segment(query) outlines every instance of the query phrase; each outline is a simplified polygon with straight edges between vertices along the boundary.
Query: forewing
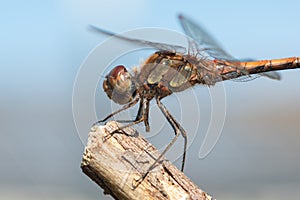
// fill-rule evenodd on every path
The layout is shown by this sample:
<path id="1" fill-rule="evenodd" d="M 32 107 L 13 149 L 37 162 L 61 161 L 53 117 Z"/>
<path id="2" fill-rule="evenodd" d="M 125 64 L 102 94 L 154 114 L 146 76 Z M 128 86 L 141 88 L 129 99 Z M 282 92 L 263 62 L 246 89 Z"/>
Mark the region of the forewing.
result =
<path id="1" fill-rule="evenodd" d="M 202 27 L 191 20 L 187 18 L 182 15 L 179 15 L 179 20 L 183 29 L 187 36 L 191 37 L 200 47 L 199 50 L 203 51 L 213 58 L 218 60 L 235 61 L 237 60 L 233 58 L 233 57 L 224 50 L 223 49 L 213 37 Z"/>
<path id="2" fill-rule="evenodd" d="M 100 28 L 92 25 L 90 25 L 89 28 L 93 31 L 109 36 L 112 36 L 124 41 L 125 41 L 138 45 L 152 47 L 158 50 L 164 50 L 172 52 L 180 53 L 184 53 L 186 52 L 186 48 L 178 45 L 173 45 L 164 43 L 154 42 L 143 40 L 126 37 Z"/>

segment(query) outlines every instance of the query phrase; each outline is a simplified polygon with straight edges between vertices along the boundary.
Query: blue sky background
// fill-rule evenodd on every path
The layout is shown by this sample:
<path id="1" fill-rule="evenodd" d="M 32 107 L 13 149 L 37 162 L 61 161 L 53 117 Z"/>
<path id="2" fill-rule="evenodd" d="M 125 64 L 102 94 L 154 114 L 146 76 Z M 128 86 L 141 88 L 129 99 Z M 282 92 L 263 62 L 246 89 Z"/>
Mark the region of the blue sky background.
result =
<path id="1" fill-rule="evenodd" d="M 93 24 L 117 32 L 121 32 L 144 27 L 161 27 L 181 31 L 177 18 L 178 13 L 185 14 L 206 27 L 232 55 L 238 58 L 267 59 L 296 56 L 300 56 L 299 1 L 214 1 L 169 2 L 165 1 L 98 1 L 92 0 L 82 1 L 78 0 L 46 1 L 12 1 L 1 2 L 0 12 L 1 32 L 0 64 L 1 68 L 0 79 L 0 156 L 1 160 L 0 181 L 0 199 L 55 199 L 111 199 L 102 194 L 101 190 L 82 173 L 79 167 L 84 146 L 77 135 L 72 116 L 72 91 L 77 72 L 81 64 L 92 49 L 107 38 L 87 31 L 87 24 Z M 300 197 L 299 188 L 300 184 L 299 139 L 300 127 L 298 122 L 300 117 L 299 70 L 281 72 L 283 81 L 277 82 L 263 78 L 247 83 L 227 82 L 225 85 L 228 105 L 225 125 L 221 138 L 213 152 L 205 159 L 199 160 L 197 156 L 202 136 L 197 137 L 189 151 L 187 163 L 186 174 L 201 187 L 219 199 L 281 199 L 287 195 L 296 199 Z M 184 124 L 185 128 L 192 125 L 194 118 L 190 124 Z M 201 104 L 205 111 L 205 99 Z"/>

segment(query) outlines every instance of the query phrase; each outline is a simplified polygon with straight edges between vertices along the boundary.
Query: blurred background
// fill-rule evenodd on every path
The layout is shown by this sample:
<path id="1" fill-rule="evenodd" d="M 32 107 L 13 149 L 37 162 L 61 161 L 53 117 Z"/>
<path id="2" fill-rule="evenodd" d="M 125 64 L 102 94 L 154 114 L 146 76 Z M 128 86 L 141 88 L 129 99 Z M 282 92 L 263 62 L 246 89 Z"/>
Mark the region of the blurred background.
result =
<path id="1" fill-rule="evenodd" d="M 117 32 L 121 32 L 143 27 L 158 27 L 181 31 L 177 18 L 177 13 L 183 13 L 206 27 L 235 58 L 267 59 L 296 56 L 300 56 L 299 46 L 300 42 L 299 10 L 300 2 L 291 0 L 276 2 L 255 0 L 247 2 L 228 1 L 224 2 L 210 1 L 171 2 L 139 1 L 101 1 L 89 0 L 15 1 L 2 2 L 0 9 L 1 35 L 0 61 L 1 65 L 0 82 L 0 156 L 1 160 L 0 175 L 0 199 L 112 199 L 104 194 L 100 188 L 81 172 L 80 163 L 85 144 L 79 136 L 74 123 L 72 111 L 72 92 L 77 73 L 81 65 L 90 52 L 107 37 L 87 31 L 87 25 L 92 24 Z M 226 119 L 220 139 L 211 153 L 203 159 L 199 159 L 198 152 L 204 135 L 200 128 L 188 151 L 185 172 L 195 183 L 218 199 L 262 199 L 260 200 L 291 198 L 300 199 L 300 122 L 300 70 L 281 71 L 282 81 L 275 81 L 262 78 L 247 83 L 225 82 L 224 86 L 226 90 Z M 201 97 L 203 91 L 203 101 L 199 102 L 204 126 L 207 126 L 206 118 L 209 114 L 207 90 L 197 86 L 196 93 Z M 109 101 L 103 96 L 96 105 L 100 119 L 112 110 L 102 109 Z M 171 109 L 176 99 L 169 97 L 163 102 Z M 188 130 L 197 119 L 191 117 L 183 126 Z M 170 134 L 162 136 L 164 144 L 168 142 L 173 135 L 169 127 Z M 130 57 L 133 63 L 138 63 L 141 58 Z M 180 167 L 180 160 L 174 163 Z M 151 124 L 155 130 L 155 121 Z M 99 95 L 104 93 L 99 89 Z"/>

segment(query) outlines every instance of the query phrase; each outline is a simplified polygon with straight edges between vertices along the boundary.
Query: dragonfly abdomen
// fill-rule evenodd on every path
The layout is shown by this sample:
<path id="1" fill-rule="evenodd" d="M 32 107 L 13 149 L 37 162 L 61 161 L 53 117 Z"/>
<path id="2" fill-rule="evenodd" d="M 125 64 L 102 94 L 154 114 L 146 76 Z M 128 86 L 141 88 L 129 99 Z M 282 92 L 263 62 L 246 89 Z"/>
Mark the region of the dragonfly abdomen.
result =
<path id="1" fill-rule="evenodd" d="M 300 67 L 300 58 L 298 57 L 289 57 L 291 58 L 287 58 L 268 60 L 255 61 L 247 62 L 242 62 L 241 65 L 245 67 L 245 68 L 249 73 L 250 74 L 256 74 L 258 73 L 272 71 L 289 69 L 298 68 Z"/>

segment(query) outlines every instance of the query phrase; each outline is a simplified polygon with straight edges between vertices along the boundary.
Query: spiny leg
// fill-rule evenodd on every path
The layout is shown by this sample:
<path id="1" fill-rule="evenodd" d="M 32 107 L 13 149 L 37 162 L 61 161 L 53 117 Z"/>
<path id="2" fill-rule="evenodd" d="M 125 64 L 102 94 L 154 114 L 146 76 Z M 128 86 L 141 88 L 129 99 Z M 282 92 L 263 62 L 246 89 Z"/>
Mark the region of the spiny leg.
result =
<path id="1" fill-rule="evenodd" d="M 137 98 L 135 99 L 131 102 L 127 104 L 120 109 L 110 114 L 102 120 L 100 120 L 94 123 L 93 126 L 98 125 L 96 124 L 102 123 L 106 121 L 110 118 L 124 110 L 125 110 L 135 105 L 135 104 L 141 99 Z"/>
<path id="2" fill-rule="evenodd" d="M 129 122 L 133 122 L 128 124 L 118 128 L 118 129 L 113 132 L 115 132 L 119 131 L 127 127 L 129 127 L 139 123 L 143 121 L 144 121 L 146 127 L 146 131 L 150 129 L 148 119 L 149 105 L 149 101 L 150 100 L 141 98 L 140 104 L 137 116 L 135 120 Z"/>
<path id="3" fill-rule="evenodd" d="M 182 161 L 181 171 L 183 172 L 186 158 L 187 144 L 187 136 L 186 131 L 182 128 L 180 124 L 179 125 L 181 132 L 182 135 L 184 139 L 184 147 Z"/>
<path id="4" fill-rule="evenodd" d="M 149 119 L 149 100 L 146 100 L 145 105 L 146 106 L 143 113 L 144 122 L 146 130 L 146 132 L 149 132 L 150 131 L 150 127 L 148 119 Z"/>
<path id="5" fill-rule="evenodd" d="M 146 127 L 146 131 L 148 130 L 149 132 L 150 127 L 148 121 L 148 112 L 146 111 L 149 111 L 149 100 L 147 99 L 141 98 L 140 100 L 140 104 L 138 112 L 136 119 L 131 121 L 131 123 L 124 125 L 115 130 L 107 136 L 110 137 L 115 133 L 120 132 L 125 134 L 126 133 L 122 130 L 125 128 L 132 126 L 141 122 L 144 121 Z M 129 121 L 128 119 L 127 121 Z"/>
<path id="6" fill-rule="evenodd" d="M 175 132 L 175 136 L 160 155 L 148 169 L 146 173 L 139 179 L 136 181 L 139 183 L 143 180 L 154 167 L 165 154 L 177 140 L 180 134 L 182 134 L 184 138 L 185 141 L 184 146 L 184 150 L 182 166 L 181 171 L 183 171 L 186 154 L 187 140 L 186 133 L 184 130 L 174 118 L 168 111 L 165 106 L 161 103 L 161 99 L 160 97 L 156 97 L 156 100 L 157 104 L 164 115 L 167 119 L 170 124 L 174 130 Z"/>
<path id="7" fill-rule="evenodd" d="M 146 132 L 148 132 L 150 131 L 150 127 L 148 119 L 149 119 L 149 105 L 150 101 L 147 99 L 140 98 L 140 103 L 138 113 L 136 117 L 136 119 L 132 120 L 117 120 L 117 122 L 125 123 L 129 123 L 131 122 L 134 124 L 127 124 L 129 125 L 125 127 L 131 126 L 135 124 L 142 122 L 140 121 L 144 121 Z M 135 123 L 133 123 L 137 121 L 139 122 Z M 141 119 L 142 117 L 142 120 Z"/>
<path id="8" fill-rule="evenodd" d="M 144 98 L 142 96 L 140 99 L 140 103 L 138 111 L 135 119 L 131 120 L 115 120 L 118 122 L 123 123 L 127 123 L 134 122 L 138 120 L 142 117 L 143 105 Z"/>
<path id="9" fill-rule="evenodd" d="M 132 126 L 139 123 L 143 121 L 143 117 L 139 118 L 141 119 L 137 119 L 133 121 L 133 122 L 122 126 L 117 128 L 118 129 L 114 130 L 107 135 L 106 135 L 104 140 L 107 140 L 108 139 L 116 133 L 121 133 L 127 135 L 125 131 L 122 130 L 128 127 Z"/>
<path id="10" fill-rule="evenodd" d="M 174 118 L 169 112 L 165 106 L 160 102 L 161 98 L 157 98 L 157 103 L 160 108 L 166 117 L 167 119 L 169 118 L 174 122 L 172 123 L 168 120 L 169 122 L 173 129 L 175 133 L 175 138 L 176 136 L 176 130 L 180 129 L 180 132 L 184 139 L 184 145 L 183 154 L 181 170 L 182 172 L 184 169 L 185 161 L 186 157 L 187 141 L 187 136 L 186 132 L 182 127 Z M 165 151 L 167 151 L 166 149 Z"/>

